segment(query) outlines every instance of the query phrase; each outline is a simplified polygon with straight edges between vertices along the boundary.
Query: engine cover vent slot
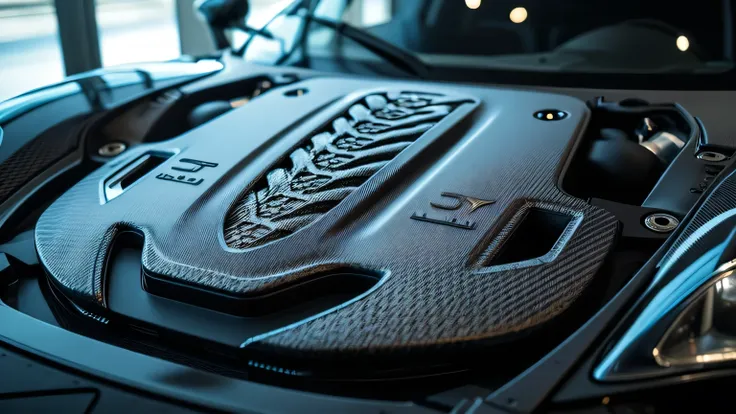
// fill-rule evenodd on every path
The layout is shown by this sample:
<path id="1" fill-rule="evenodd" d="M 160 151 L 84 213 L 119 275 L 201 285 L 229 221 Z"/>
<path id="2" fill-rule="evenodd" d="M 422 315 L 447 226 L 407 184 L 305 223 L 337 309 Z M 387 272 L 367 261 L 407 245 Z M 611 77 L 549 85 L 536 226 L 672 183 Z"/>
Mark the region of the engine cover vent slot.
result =
<path id="1" fill-rule="evenodd" d="M 104 201 L 109 201 L 121 195 L 141 179 L 167 160 L 173 155 L 172 153 L 157 151 L 152 151 L 142 155 L 131 162 L 105 181 L 104 188 Z"/>
<path id="2" fill-rule="evenodd" d="M 237 200 L 226 216 L 223 237 L 230 248 L 247 249 L 280 239 L 291 234 L 323 216 L 407 147 L 467 100 L 442 95 L 417 92 L 386 92 L 367 95 L 333 120 L 329 125 L 301 143 L 299 147 L 265 173 L 265 177 Z"/>
<path id="3" fill-rule="evenodd" d="M 555 259 L 574 232 L 582 218 L 581 214 L 576 212 L 558 209 L 545 208 L 537 204 L 532 204 L 531 206 L 527 205 L 517 212 L 489 248 L 487 258 L 483 263 L 483 267 L 527 267 L 549 262 Z"/>

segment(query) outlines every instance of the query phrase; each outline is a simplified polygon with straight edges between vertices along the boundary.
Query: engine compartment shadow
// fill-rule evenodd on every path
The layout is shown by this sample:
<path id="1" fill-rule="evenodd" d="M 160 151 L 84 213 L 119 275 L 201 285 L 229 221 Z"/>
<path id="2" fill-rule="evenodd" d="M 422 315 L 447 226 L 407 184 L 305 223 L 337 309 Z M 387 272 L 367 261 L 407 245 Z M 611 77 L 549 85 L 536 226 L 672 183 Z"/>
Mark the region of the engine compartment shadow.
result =
<path id="1" fill-rule="evenodd" d="M 176 296 L 177 289 L 171 285 L 165 297 L 148 291 L 149 284 L 144 284 L 144 271 L 141 263 L 142 237 L 132 232 L 126 232 L 117 238 L 109 257 L 105 279 L 107 284 L 106 297 L 109 309 L 116 316 L 127 319 L 134 326 L 140 328 L 155 336 L 164 334 L 163 330 L 178 332 L 228 346 L 237 347 L 247 339 L 290 325 L 346 303 L 372 288 L 381 279 L 372 275 L 336 273 L 319 277 L 307 283 L 264 297 L 252 299 L 248 316 L 237 315 L 197 305 L 196 300 L 190 302 L 187 295 Z M 219 297 L 215 293 L 211 296 L 204 295 L 207 301 L 234 301 L 243 299 Z M 164 287 L 160 285 L 157 293 Z"/>

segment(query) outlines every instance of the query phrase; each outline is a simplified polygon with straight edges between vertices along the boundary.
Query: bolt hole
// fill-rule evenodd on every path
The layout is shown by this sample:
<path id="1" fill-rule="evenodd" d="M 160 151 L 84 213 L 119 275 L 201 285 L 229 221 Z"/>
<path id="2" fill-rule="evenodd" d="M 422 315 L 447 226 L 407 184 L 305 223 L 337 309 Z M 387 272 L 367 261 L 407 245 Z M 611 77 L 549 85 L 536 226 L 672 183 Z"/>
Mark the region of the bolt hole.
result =
<path id="1" fill-rule="evenodd" d="M 277 83 L 290 83 L 296 81 L 298 78 L 296 74 L 286 73 L 288 74 L 282 74 L 273 76 L 276 82 Z"/>
<path id="2" fill-rule="evenodd" d="M 284 93 L 285 96 L 290 97 L 300 97 L 308 93 L 308 89 L 304 88 L 296 88 L 298 89 L 293 89 L 288 91 Z"/>
<path id="3" fill-rule="evenodd" d="M 107 157 L 113 157 L 119 155 L 127 149 L 127 145 L 122 142 L 111 142 L 106 144 L 99 148 L 98 153 L 100 156 Z"/>

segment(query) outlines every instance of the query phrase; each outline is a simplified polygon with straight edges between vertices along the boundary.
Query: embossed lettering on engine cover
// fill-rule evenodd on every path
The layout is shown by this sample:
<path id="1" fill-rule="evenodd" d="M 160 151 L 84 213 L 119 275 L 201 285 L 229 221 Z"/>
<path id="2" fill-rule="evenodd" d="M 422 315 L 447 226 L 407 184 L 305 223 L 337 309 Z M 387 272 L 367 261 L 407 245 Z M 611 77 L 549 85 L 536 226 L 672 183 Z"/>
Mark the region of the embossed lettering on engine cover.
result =
<path id="1" fill-rule="evenodd" d="M 371 94 L 351 107 L 323 131 L 312 137 L 266 174 L 266 182 L 243 195 L 228 213 L 225 223 L 225 241 L 231 247 L 241 249 L 251 248 L 286 236 L 300 229 L 325 214 L 398 154 L 466 100 L 443 95 L 411 92 Z"/>

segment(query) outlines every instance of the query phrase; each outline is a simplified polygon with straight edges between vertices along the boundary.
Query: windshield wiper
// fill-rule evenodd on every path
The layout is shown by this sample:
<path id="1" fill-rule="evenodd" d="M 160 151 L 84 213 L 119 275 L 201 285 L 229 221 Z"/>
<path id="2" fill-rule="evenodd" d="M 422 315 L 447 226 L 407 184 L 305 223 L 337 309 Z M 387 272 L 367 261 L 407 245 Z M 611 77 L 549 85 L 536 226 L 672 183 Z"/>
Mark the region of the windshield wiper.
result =
<path id="1" fill-rule="evenodd" d="M 428 77 L 429 70 L 426 64 L 414 54 L 374 35 L 343 22 L 335 22 L 308 14 L 305 18 L 322 26 L 329 28 L 361 45 L 373 53 L 381 57 L 395 66 L 415 76 L 423 79 Z"/>

